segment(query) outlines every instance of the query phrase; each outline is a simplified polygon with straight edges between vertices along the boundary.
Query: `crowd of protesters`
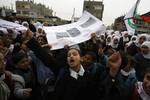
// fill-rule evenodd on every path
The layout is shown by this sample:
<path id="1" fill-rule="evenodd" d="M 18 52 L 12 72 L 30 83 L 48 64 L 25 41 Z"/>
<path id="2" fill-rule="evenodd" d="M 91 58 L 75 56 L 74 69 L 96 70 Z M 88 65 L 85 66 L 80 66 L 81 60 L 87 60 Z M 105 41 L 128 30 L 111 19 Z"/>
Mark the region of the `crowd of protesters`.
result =
<path id="1" fill-rule="evenodd" d="M 23 21 L 22 25 L 26 26 L 29 29 L 25 32 L 17 32 L 12 29 L 7 29 L 7 31 L 0 31 L 0 100 L 85 100 L 83 99 L 90 100 L 150 100 L 150 36 L 147 34 L 138 34 L 134 35 L 127 31 L 121 32 L 117 31 L 105 32 L 99 34 L 93 33 L 91 35 L 91 39 L 85 42 L 75 45 L 71 46 L 65 45 L 63 49 L 55 50 L 51 50 L 52 45 L 48 44 L 46 34 L 42 28 L 42 26 L 37 23 L 33 25 Z M 48 25 L 46 22 L 42 25 Z"/>

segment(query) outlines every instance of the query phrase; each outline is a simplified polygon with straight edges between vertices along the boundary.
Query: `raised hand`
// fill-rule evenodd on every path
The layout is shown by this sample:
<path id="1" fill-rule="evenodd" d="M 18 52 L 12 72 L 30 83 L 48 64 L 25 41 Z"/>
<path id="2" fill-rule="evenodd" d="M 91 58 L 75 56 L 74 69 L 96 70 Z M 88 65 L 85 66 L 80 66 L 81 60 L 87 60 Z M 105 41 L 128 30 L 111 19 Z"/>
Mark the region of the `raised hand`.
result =
<path id="1" fill-rule="evenodd" d="M 30 40 L 33 36 L 33 34 L 31 30 L 29 28 L 27 31 L 23 33 L 23 36 L 24 40 Z"/>
<path id="2" fill-rule="evenodd" d="M 28 89 L 24 89 L 23 94 L 25 96 L 30 97 L 31 95 L 32 89 L 30 88 L 26 88 Z"/>

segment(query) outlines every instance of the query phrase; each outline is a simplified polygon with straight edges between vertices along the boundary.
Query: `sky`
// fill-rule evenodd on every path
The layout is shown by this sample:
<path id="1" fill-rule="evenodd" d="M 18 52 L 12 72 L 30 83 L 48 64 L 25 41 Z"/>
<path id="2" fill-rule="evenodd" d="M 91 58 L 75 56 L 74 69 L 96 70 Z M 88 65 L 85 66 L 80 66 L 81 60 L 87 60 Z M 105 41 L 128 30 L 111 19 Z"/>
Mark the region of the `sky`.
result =
<path id="1" fill-rule="evenodd" d="M 57 16 L 63 19 L 67 19 L 70 20 L 72 16 L 74 7 L 75 9 L 75 17 L 80 17 L 82 16 L 83 8 L 83 1 L 85 0 L 34 0 L 34 2 L 39 3 L 45 4 L 46 6 L 47 7 L 52 8 L 55 13 L 56 11 L 56 16 Z M 104 8 L 103 18 L 102 21 L 103 21 L 105 25 L 111 25 L 117 17 L 124 15 L 129 11 L 131 7 L 135 4 L 136 0 L 103 0 Z M 150 11 L 150 5 L 149 7 L 150 1 L 150 0 L 141 0 L 140 4 L 139 2 L 138 11 L 136 11 L 140 14 L 143 14 Z M 0 0 L 0 7 L 5 6 L 10 6 L 8 7 L 14 6 L 14 10 L 15 8 L 15 1 L 17 0 Z M 94 0 L 97 1 L 103 1 L 101 0 Z"/>

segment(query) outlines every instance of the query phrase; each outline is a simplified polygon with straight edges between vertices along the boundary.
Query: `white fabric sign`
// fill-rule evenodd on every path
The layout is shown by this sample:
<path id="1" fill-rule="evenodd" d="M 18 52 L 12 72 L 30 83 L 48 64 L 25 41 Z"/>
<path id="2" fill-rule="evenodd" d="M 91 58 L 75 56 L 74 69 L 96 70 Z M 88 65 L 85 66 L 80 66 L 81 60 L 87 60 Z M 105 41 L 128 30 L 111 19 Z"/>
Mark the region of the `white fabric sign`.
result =
<path id="1" fill-rule="evenodd" d="M 103 21 L 101 21 L 89 13 L 85 11 L 83 14 L 83 16 L 76 22 L 69 24 L 58 26 L 47 27 L 43 27 L 43 28 L 47 35 L 48 42 L 51 46 L 52 44 L 52 50 L 63 48 L 64 48 L 65 45 L 69 45 L 69 46 L 73 45 L 89 40 L 91 37 L 91 33 L 100 33 L 106 30 L 106 28 L 102 22 Z"/>
<path id="2" fill-rule="evenodd" d="M 1 19 L 0 20 L 0 27 L 12 29 L 19 31 L 26 31 L 28 29 L 22 25 L 8 21 Z"/>

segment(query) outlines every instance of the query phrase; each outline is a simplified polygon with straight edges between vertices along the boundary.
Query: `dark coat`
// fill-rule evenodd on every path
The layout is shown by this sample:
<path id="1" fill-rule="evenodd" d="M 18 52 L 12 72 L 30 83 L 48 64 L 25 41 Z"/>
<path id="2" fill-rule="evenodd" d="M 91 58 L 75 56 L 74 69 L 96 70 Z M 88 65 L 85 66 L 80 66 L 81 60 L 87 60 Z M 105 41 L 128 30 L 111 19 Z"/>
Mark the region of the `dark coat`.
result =
<path id="1" fill-rule="evenodd" d="M 39 58 L 43 63 L 44 64 L 52 70 L 52 73 L 53 71 L 56 76 L 57 76 L 59 72 L 60 68 L 59 64 L 54 57 L 50 54 L 44 49 L 42 48 L 38 42 L 39 41 L 37 41 L 33 38 L 29 41 L 28 41 L 26 45 L 29 47 L 27 48 L 29 48 L 33 51 L 37 58 Z"/>
<path id="2" fill-rule="evenodd" d="M 91 75 L 87 72 L 85 72 L 83 76 L 79 76 L 78 79 L 76 79 L 70 76 L 70 71 L 67 69 L 62 69 L 60 73 L 60 77 L 59 77 L 57 82 L 56 83 L 56 100 L 84 100 L 86 97 L 86 100 L 98 100 L 101 98 L 98 98 L 98 93 L 99 95 L 97 88 L 90 82 L 92 82 L 89 75 Z"/>
<path id="3" fill-rule="evenodd" d="M 99 89 L 100 98 L 102 98 L 99 100 L 129 100 L 129 90 L 126 85 L 125 85 L 123 80 L 122 79 L 121 75 L 119 73 L 115 78 L 111 77 L 108 73 L 103 80 L 103 81 L 100 82 Z"/>
<path id="4" fill-rule="evenodd" d="M 145 57 L 140 53 L 139 53 L 135 55 L 136 64 L 135 68 L 136 74 L 137 79 L 140 81 L 144 80 L 143 79 L 143 75 L 142 74 L 144 71 L 145 70 L 148 68 L 150 68 L 150 59 L 143 58 Z"/>
<path id="5" fill-rule="evenodd" d="M 120 38 L 118 47 L 120 51 L 121 50 L 124 51 L 125 44 L 129 42 L 130 40 L 131 36 L 128 36 L 129 40 L 129 41 L 125 42 L 123 41 L 123 37 Z"/>
<path id="6" fill-rule="evenodd" d="M 138 53 L 140 52 L 140 48 L 136 46 L 137 45 L 133 42 L 132 44 L 131 42 L 131 45 L 127 47 L 127 53 L 132 56 L 134 56 Z"/>

